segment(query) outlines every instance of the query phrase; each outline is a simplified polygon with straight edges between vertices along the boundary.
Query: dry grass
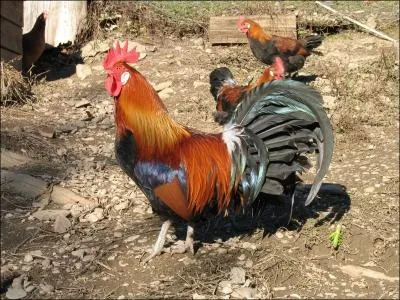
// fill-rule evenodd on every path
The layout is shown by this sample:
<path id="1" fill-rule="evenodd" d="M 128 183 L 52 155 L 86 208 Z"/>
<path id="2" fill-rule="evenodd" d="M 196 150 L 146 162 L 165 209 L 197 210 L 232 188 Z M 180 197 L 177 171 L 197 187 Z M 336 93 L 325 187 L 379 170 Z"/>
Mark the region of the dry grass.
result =
<path id="1" fill-rule="evenodd" d="M 101 15 L 104 8 L 108 6 L 107 1 L 91 1 L 89 5 L 86 19 L 80 24 L 80 28 L 76 37 L 75 41 L 76 45 L 82 45 L 86 42 L 99 39 L 103 36 L 103 32 L 101 28 Z"/>
<path id="2" fill-rule="evenodd" d="M 308 2 L 290 1 L 179 1 L 113 1 L 104 0 L 90 2 L 87 21 L 82 26 L 82 30 L 78 36 L 79 43 L 93 39 L 100 39 L 105 37 L 116 28 L 125 36 L 136 36 L 145 34 L 152 35 L 172 35 L 180 37 L 189 35 L 206 36 L 208 31 L 209 16 L 229 15 L 233 16 L 246 15 L 271 15 L 285 13 L 298 13 L 298 30 L 299 36 L 306 35 L 312 31 L 323 33 L 336 33 L 342 30 L 354 28 L 352 24 L 342 18 L 338 18 L 312 1 Z M 379 30 L 387 29 L 386 25 L 390 23 L 390 28 L 398 26 L 398 19 L 394 12 L 399 9 L 396 1 L 373 2 L 373 5 L 366 7 L 361 1 L 349 1 L 345 3 L 336 1 L 333 7 L 363 22 L 371 16 L 375 14 Z M 359 13 L 361 9 L 363 14 Z"/>
<path id="3" fill-rule="evenodd" d="M 12 66 L 8 63 L 1 61 L 1 105 L 25 104 L 35 100 L 35 97 L 32 91 L 32 87 L 35 82 L 36 81 L 34 77 L 25 77 L 18 71 Z"/>
<path id="4" fill-rule="evenodd" d="M 381 55 L 376 59 L 371 61 L 367 64 L 364 63 L 357 67 L 348 70 L 347 64 L 331 62 L 328 67 L 326 65 L 322 74 L 332 82 L 332 91 L 337 100 L 337 106 L 332 112 L 332 122 L 337 132 L 358 132 L 362 134 L 365 125 L 374 126 L 389 126 L 396 118 L 398 107 L 399 73 L 396 64 L 396 55 L 394 51 L 382 51 Z"/>

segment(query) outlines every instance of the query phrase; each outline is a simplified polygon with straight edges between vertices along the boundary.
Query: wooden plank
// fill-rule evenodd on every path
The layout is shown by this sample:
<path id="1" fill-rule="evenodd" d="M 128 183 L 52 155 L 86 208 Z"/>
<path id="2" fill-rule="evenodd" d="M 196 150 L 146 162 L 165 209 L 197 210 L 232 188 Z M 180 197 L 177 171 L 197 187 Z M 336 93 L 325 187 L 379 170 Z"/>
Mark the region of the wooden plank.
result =
<path id="1" fill-rule="evenodd" d="M 31 175 L 16 173 L 4 170 L 1 170 L 1 178 L 2 190 L 10 193 L 14 193 L 22 196 L 26 198 L 35 198 L 44 193 L 47 189 L 48 184 L 44 180 L 30 176 Z"/>
<path id="2" fill-rule="evenodd" d="M 23 1 L 1 1 L 1 17 L 3 17 L 22 28 L 23 26 Z"/>
<path id="3" fill-rule="evenodd" d="M 240 32 L 237 27 L 238 16 L 231 17 L 210 17 L 209 32 L 209 39 L 210 43 L 215 44 L 238 43 L 248 43 L 246 35 Z M 296 17 L 293 13 L 288 15 L 258 16 L 247 16 L 251 19 L 258 23 L 264 30 L 276 35 L 293 38 L 297 38 L 296 25 Z"/>
<path id="4" fill-rule="evenodd" d="M 1 148 L 1 168 L 10 169 L 8 168 L 18 167 L 28 163 L 32 160 L 26 156 L 20 154 L 12 151 Z"/>
<path id="5" fill-rule="evenodd" d="M 22 28 L 12 23 L 8 20 L 4 18 L 1 18 L 1 43 L 0 43 L 2 48 L 5 48 L 19 54 L 22 54 Z"/>
<path id="6" fill-rule="evenodd" d="M 50 192 L 50 197 L 53 202 L 57 204 L 63 205 L 69 203 L 78 203 L 90 207 L 96 206 L 96 203 L 88 200 L 63 187 L 54 186 L 49 190 L 47 182 L 39 178 L 34 177 L 30 175 L 21 173 L 16 173 L 2 169 L 1 172 L 1 178 L 2 190 L 10 193 L 14 193 L 30 199 L 30 198 L 34 199 L 45 194 L 46 193 Z"/>
<path id="7" fill-rule="evenodd" d="M 97 204 L 84 198 L 65 188 L 57 186 L 54 186 L 52 191 L 51 194 L 51 198 L 53 202 L 62 205 L 69 203 L 79 203 L 79 204 L 91 206 L 91 205 L 95 205 Z"/>
<path id="8" fill-rule="evenodd" d="M 8 62 L 10 60 L 14 59 L 16 57 L 22 55 L 17 53 L 16 53 L 5 48 L 1 47 L 1 60 Z"/>
<path id="9" fill-rule="evenodd" d="M 0 49 L 0 54 L 1 60 L 9 63 L 15 68 L 20 71 L 22 68 L 22 55 L 20 54 L 18 54 L 2 47 Z M 9 61 L 14 60 L 11 62 Z"/>

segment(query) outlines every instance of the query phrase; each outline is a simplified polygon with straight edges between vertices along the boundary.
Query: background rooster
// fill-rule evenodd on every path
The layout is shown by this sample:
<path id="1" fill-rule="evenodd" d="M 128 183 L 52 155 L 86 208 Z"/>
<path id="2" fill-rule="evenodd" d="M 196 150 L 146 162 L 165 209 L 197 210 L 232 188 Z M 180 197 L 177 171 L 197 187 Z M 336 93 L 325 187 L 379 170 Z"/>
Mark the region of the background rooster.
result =
<path id="1" fill-rule="evenodd" d="M 46 20 L 48 16 L 48 12 L 42 12 L 38 17 L 32 29 L 27 33 L 23 35 L 23 47 L 22 68 L 23 72 L 27 72 L 32 66 L 39 58 L 43 52 L 45 48 L 45 34 Z"/>
<path id="2" fill-rule="evenodd" d="M 284 68 L 283 61 L 278 57 L 276 57 L 273 65 L 265 69 L 263 73 L 260 77 L 254 84 L 250 84 L 243 86 L 238 85 L 229 69 L 225 67 L 217 68 L 210 73 L 210 91 L 217 103 L 216 107 L 216 111 L 213 119 L 221 125 L 227 123 L 234 110 L 243 98 L 247 92 L 261 85 L 274 79 L 277 80 L 284 78 Z"/>
<path id="3" fill-rule="evenodd" d="M 109 94 L 114 97 L 116 130 L 115 150 L 117 159 L 122 169 L 133 179 L 150 201 L 154 211 L 166 218 L 152 252 L 146 261 L 161 253 L 168 229 L 175 217 L 188 221 L 187 237 L 183 248 L 174 252 L 183 252 L 189 250 L 193 252 L 193 222 L 195 217 L 207 212 L 222 213 L 233 212 L 250 207 L 259 193 L 278 194 L 284 193 L 287 186 L 292 187 L 291 175 L 303 170 L 307 165 L 302 154 L 314 152 L 318 153 L 317 173 L 305 204 L 309 205 L 318 192 L 331 160 L 333 149 L 333 136 L 329 120 L 323 108 L 320 95 L 313 89 L 299 82 L 288 80 L 272 81 L 250 91 L 237 107 L 222 133 L 208 134 L 183 126 L 171 118 L 157 93 L 142 74 L 127 64 L 137 62 L 139 54 L 134 50 L 127 52 L 128 42 L 122 49 L 118 42 L 115 49 L 110 49 L 103 63 L 107 76 L 105 87 Z"/>
<path id="4" fill-rule="evenodd" d="M 284 62 L 285 71 L 289 73 L 295 72 L 303 67 L 305 60 L 311 53 L 314 48 L 318 47 L 322 43 L 323 37 L 319 35 L 309 36 L 302 40 L 298 40 L 290 38 L 277 36 L 264 31 L 259 24 L 250 19 L 245 19 L 242 15 L 238 21 L 238 27 L 241 32 L 245 33 L 249 41 L 250 47 L 252 52 L 256 58 L 267 65 L 271 65 L 274 61 L 274 57 L 279 56 Z"/>

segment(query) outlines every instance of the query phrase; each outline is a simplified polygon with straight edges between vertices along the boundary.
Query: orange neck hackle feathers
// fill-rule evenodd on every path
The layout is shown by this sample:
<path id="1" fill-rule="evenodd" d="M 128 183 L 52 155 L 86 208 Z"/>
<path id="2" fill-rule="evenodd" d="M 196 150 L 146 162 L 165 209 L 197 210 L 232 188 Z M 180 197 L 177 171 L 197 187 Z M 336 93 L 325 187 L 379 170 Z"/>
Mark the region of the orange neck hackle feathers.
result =
<path id="1" fill-rule="evenodd" d="M 106 88 L 111 96 L 115 96 L 115 116 L 118 134 L 123 134 L 127 129 L 134 133 L 138 148 L 138 155 L 139 159 L 149 160 L 163 156 L 168 150 L 174 147 L 182 137 L 190 135 L 181 125 L 177 123 L 168 116 L 167 111 L 157 93 L 144 77 L 127 63 L 133 63 L 138 60 L 139 54 L 135 49 L 128 51 L 128 43 L 127 41 L 122 49 L 118 41 L 115 48 L 110 49 L 103 63 L 104 68 L 108 74 L 106 81 Z"/>
<path id="2" fill-rule="evenodd" d="M 175 149 L 181 139 L 190 135 L 185 128 L 170 118 L 165 107 L 157 93 L 143 76 L 138 72 L 126 64 L 125 66 L 130 75 L 130 78 L 121 90 L 120 94 L 115 101 L 116 109 L 116 119 L 118 131 L 121 133 L 126 130 L 130 130 L 134 133 L 138 148 L 138 158 L 145 160 L 161 159 L 166 158 L 165 154 Z"/>
<path id="3" fill-rule="evenodd" d="M 232 161 L 226 145 L 222 139 L 221 134 L 204 134 L 187 128 L 173 120 L 168 114 L 167 110 L 157 93 L 142 74 L 127 64 L 124 58 L 124 52 L 128 47 L 119 48 L 117 43 L 117 49 L 111 49 L 103 64 L 109 76 L 116 80 L 116 85 L 121 84 L 120 92 L 114 96 L 117 135 L 122 138 L 127 131 L 132 132 L 135 140 L 137 160 L 165 163 L 173 168 L 184 167 L 186 175 L 187 185 L 186 193 L 189 207 L 192 211 L 200 212 L 211 200 L 216 199 L 220 213 L 228 207 L 231 196 L 231 175 Z"/>
<path id="4" fill-rule="evenodd" d="M 269 40 L 273 37 L 270 33 L 264 31 L 262 27 L 256 22 L 250 19 L 240 16 L 237 25 L 239 30 L 247 35 L 248 38 L 256 39 L 262 42 Z"/>

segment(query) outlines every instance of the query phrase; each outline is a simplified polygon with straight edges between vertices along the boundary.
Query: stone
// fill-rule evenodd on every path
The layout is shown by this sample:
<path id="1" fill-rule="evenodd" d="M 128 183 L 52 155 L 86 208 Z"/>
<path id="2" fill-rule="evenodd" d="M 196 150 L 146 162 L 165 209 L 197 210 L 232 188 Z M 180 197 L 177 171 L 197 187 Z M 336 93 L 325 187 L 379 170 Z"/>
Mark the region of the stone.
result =
<path id="1" fill-rule="evenodd" d="M 92 104 L 85 98 L 82 98 L 81 100 L 75 103 L 75 108 L 86 107 Z"/>
<path id="2" fill-rule="evenodd" d="M 29 254 L 33 256 L 39 257 L 43 257 L 42 251 L 40 250 L 32 250 L 34 251 L 30 251 Z"/>
<path id="3" fill-rule="evenodd" d="M 134 235 L 130 236 L 125 239 L 124 238 L 124 243 L 127 243 L 132 242 L 139 238 L 141 236 L 137 235 Z"/>
<path id="4" fill-rule="evenodd" d="M 232 283 L 229 281 L 223 280 L 225 281 L 221 281 L 218 285 L 218 289 L 221 293 L 226 295 L 231 294 L 233 290 L 232 289 Z"/>
<path id="5" fill-rule="evenodd" d="M 41 291 L 47 294 L 49 294 L 53 292 L 54 292 L 54 286 L 50 284 L 44 283 L 46 284 L 40 284 L 39 287 Z"/>
<path id="6" fill-rule="evenodd" d="M 124 210 L 124 209 L 128 208 L 129 204 L 129 201 L 124 201 L 114 206 L 114 209 L 118 211 Z"/>
<path id="7" fill-rule="evenodd" d="M 376 29 L 377 24 L 376 20 L 376 16 L 374 15 L 370 15 L 367 20 L 366 23 L 367 26 L 373 29 Z"/>
<path id="8" fill-rule="evenodd" d="M 91 223 L 94 223 L 100 220 L 104 219 L 103 210 L 102 208 L 95 208 L 93 212 L 87 215 L 86 215 L 85 219 Z"/>
<path id="9" fill-rule="evenodd" d="M 69 219 L 62 215 L 58 215 L 53 226 L 53 228 L 54 232 L 59 233 L 64 233 L 68 231 L 68 230 L 72 225 Z"/>
<path id="10" fill-rule="evenodd" d="M 42 268 L 45 270 L 48 270 L 51 266 L 51 261 L 49 259 L 45 259 L 41 261 Z"/>
<path id="11" fill-rule="evenodd" d="M 201 38 L 194 39 L 192 40 L 194 45 L 199 46 L 203 46 L 204 44 L 204 42 L 202 38 L 200 37 Z"/>
<path id="12" fill-rule="evenodd" d="M 373 193 L 375 189 L 374 187 L 368 187 L 364 189 L 364 192 L 370 194 L 368 193 Z"/>
<path id="13" fill-rule="evenodd" d="M 103 53 L 108 51 L 109 47 L 109 45 L 104 41 L 98 42 L 100 41 L 94 40 L 89 42 L 86 45 L 81 48 L 81 56 L 84 58 L 92 57 L 97 55 L 99 53 Z"/>
<path id="14" fill-rule="evenodd" d="M 196 88 L 202 86 L 209 86 L 209 83 L 205 82 L 198 81 L 194 81 L 193 83 L 193 87 Z"/>
<path id="15" fill-rule="evenodd" d="M 239 288 L 234 290 L 231 295 L 232 298 L 241 299 L 253 299 L 257 298 L 257 293 L 255 289 L 254 288 L 246 287 L 241 287 Z"/>
<path id="16" fill-rule="evenodd" d="M 30 254 L 26 254 L 24 257 L 24 262 L 29 263 L 33 261 L 33 256 Z"/>
<path id="17" fill-rule="evenodd" d="M 248 250 L 256 250 L 257 248 L 257 246 L 253 243 L 247 242 L 243 242 L 243 246 L 242 244 L 243 248 L 244 248 Z"/>
<path id="18" fill-rule="evenodd" d="M 66 217 L 69 215 L 69 211 L 67 210 L 63 210 L 59 209 L 61 210 L 40 210 L 33 213 L 32 216 L 37 219 L 41 221 L 54 220 L 60 215 Z"/>
<path id="19" fill-rule="evenodd" d="M 95 258 L 95 256 L 91 254 L 92 255 L 85 255 L 82 260 L 82 261 L 87 262 L 93 261 Z"/>
<path id="20" fill-rule="evenodd" d="M 217 251 L 218 254 L 222 255 L 227 254 L 228 250 L 224 248 L 218 248 Z"/>
<path id="21" fill-rule="evenodd" d="M 75 218 L 75 217 L 79 217 L 82 213 L 83 212 L 83 208 L 79 205 L 76 204 L 72 206 L 70 210 L 71 216 Z"/>
<path id="22" fill-rule="evenodd" d="M 163 90 L 158 93 L 158 95 L 161 97 L 159 98 L 166 99 L 170 97 L 170 93 L 173 93 L 173 90 L 171 88 L 167 88 Z"/>
<path id="23" fill-rule="evenodd" d="M 172 81 L 167 81 L 160 83 L 154 86 L 154 89 L 158 92 L 159 92 L 165 89 L 170 87 L 172 85 Z"/>
<path id="24" fill-rule="evenodd" d="M 21 275 L 21 276 L 14 278 L 12 283 L 11 287 L 9 287 L 6 293 L 6 297 L 9 299 L 19 299 L 24 298 L 27 294 L 25 290 L 23 289 L 22 282 L 24 278 L 24 275 Z"/>
<path id="25" fill-rule="evenodd" d="M 92 70 L 97 71 L 103 71 L 104 69 L 103 65 L 101 64 L 97 65 L 92 66 Z"/>
<path id="26" fill-rule="evenodd" d="M 28 293 L 29 293 L 36 289 L 36 287 L 32 285 L 30 285 L 28 286 L 23 289 Z"/>
<path id="27" fill-rule="evenodd" d="M 198 300 L 203 299 L 207 299 L 207 297 L 206 296 L 195 293 L 192 295 L 192 299 L 197 299 Z"/>
<path id="28" fill-rule="evenodd" d="M 376 271 L 366 268 L 354 265 L 343 265 L 345 266 L 340 266 L 339 269 L 344 273 L 348 275 L 353 278 L 363 278 L 368 277 L 374 279 L 381 280 L 385 280 L 391 282 L 399 282 L 399 277 L 392 277 L 388 276 L 381 272 Z"/>
<path id="29" fill-rule="evenodd" d="M 71 254 L 72 256 L 79 257 L 80 259 L 84 259 L 83 258 L 85 254 L 86 252 L 87 254 L 87 249 L 77 249 L 79 250 L 72 251 Z"/>
<path id="30" fill-rule="evenodd" d="M 7 290 L 6 294 L 6 298 L 11 299 L 20 299 L 26 297 L 27 293 L 22 287 L 14 288 L 15 287 L 11 287 Z"/>
<path id="31" fill-rule="evenodd" d="M 242 261 L 246 259 L 246 255 L 245 254 L 241 254 L 238 258 L 238 260 Z"/>
<path id="32" fill-rule="evenodd" d="M 232 283 L 237 284 L 244 284 L 246 279 L 245 276 L 246 273 L 244 269 L 240 267 L 233 267 L 230 272 L 230 278 Z"/>
<path id="33" fill-rule="evenodd" d="M 155 52 L 156 50 L 156 46 L 152 45 L 148 45 L 145 47 L 146 51 L 151 52 Z"/>
<path id="34" fill-rule="evenodd" d="M 336 102 L 337 98 L 333 96 L 325 95 L 323 95 L 323 98 L 324 106 L 330 110 L 334 109 L 336 106 Z"/>
<path id="35" fill-rule="evenodd" d="M 42 126 L 38 127 L 38 133 L 42 136 L 48 138 L 54 138 L 55 136 L 55 132 L 54 128 L 47 126 Z"/>
<path id="36" fill-rule="evenodd" d="M 83 80 L 90 76 L 92 73 L 91 67 L 89 65 L 81 64 L 77 64 L 76 67 L 76 73 L 77 77 L 81 80 Z"/>

